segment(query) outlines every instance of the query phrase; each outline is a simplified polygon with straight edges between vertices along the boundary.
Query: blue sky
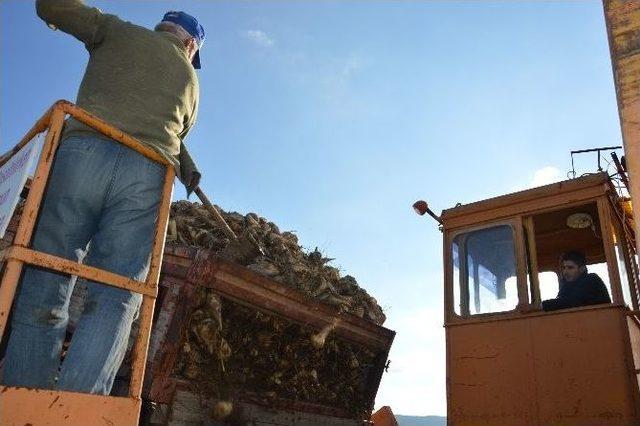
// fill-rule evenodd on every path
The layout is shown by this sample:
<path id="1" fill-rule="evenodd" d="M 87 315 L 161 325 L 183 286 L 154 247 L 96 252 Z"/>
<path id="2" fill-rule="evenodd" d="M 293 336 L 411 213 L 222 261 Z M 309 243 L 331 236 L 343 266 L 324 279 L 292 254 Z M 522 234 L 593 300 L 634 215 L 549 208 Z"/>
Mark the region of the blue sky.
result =
<path id="1" fill-rule="evenodd" d="M 398 333 L 390 356 L 392 364 L 381 385 L 376 405 L 390 405 L 396 413 L 421 415 L 446 413 L 442 282 L 441 235 L 433 221 L 415 216 L 410 204 L 424 197 L 435 210 L 563 178 L 570 167 L 569 150 L 622 144 L 601 1 L 575 2 L 387 2 L 341 1 L 156 2 L 94 1 L 89 3 L 140 25 L 152 27 L 167 9 L 182 9 L 198 17 L 207 32 L 199 74 L 201 89 L 199 120 L 187 141 L 203 172 L 202 188 L 225 210 L 254 211 L 277 223 L 282 230 L 295 230 L 306 248 L 320 247 L 344 272 L 353 275 L 386 308 L 389 320 L 385 325 Z M 0 134 L 1 152 L 10 148 L 55 99 L 74 99 L 88 56 L 82 45 L 70 36 L 50 30 L 36 17 L 32 1 L 0 1 L 1 89 Z M 596 157 L 580 160 L 578 166 L 593 170 Z M 175 198 L 184 198 L 184 191 L 178 187 Z"/>

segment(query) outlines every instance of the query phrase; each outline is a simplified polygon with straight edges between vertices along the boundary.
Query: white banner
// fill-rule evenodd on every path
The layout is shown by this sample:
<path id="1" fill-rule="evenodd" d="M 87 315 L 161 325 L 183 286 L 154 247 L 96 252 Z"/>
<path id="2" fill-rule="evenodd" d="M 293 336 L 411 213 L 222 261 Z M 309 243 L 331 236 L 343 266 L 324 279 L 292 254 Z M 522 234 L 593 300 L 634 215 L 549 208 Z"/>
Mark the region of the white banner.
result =
<path id="1" fill-rule="evenodd" d="M 37 135 L 30 141 L 17 153 L 0 168 L 0 239 L 4 236 L 8 225 L 19 200 L 19 196 L 27 179 L 33 160 L 37 155 L 40 150 L 43 133 Z"/>

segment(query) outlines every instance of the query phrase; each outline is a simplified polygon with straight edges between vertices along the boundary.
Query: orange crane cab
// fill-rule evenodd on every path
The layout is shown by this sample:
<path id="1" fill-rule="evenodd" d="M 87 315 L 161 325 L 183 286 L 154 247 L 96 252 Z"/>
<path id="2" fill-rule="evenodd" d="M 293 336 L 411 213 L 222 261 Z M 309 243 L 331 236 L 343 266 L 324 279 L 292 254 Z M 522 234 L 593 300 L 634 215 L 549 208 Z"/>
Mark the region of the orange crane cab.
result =
<path id="1" fill-rule="evenodd" d="M 444 238 L 445 304 L 448 418 L 451 425 L 640 425 L 640 396 L 637 375 L 640 364 L 640 322 L 638 318 L 638 267 L 628 201 L 619 197 L 607 174 L 600 173 L 444 210 L 441 219 Z M 607 286 L 613 303 L 585 306 L 548 312 L 541 311 L 541 300 L 555 297 L 558 290 L 557 272 L 560 254 L 569 250 L 579 250 L 585 253 L 590 271 L 598 273 Z"/>

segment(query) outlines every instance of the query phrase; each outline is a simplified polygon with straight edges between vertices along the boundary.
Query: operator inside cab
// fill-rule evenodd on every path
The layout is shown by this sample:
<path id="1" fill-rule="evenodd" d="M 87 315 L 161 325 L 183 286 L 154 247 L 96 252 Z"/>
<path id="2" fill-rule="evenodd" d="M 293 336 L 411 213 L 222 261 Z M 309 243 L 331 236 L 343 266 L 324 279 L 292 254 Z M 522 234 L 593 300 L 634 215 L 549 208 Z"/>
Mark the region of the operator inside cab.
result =
<path id="1" fill-rule="evenodd" d="M 543 301 L 542 306 L 544 311 L 549 311 L 597 304 L 612 303 L 607 289 L 603 281 L 597 274 L 588 272 L 586 264 L 586 256 L 581 251 L 570 251 L 563 254 L 560 258 L 560 267 L 559 290 L 558 294 L 556 298 Z"/>

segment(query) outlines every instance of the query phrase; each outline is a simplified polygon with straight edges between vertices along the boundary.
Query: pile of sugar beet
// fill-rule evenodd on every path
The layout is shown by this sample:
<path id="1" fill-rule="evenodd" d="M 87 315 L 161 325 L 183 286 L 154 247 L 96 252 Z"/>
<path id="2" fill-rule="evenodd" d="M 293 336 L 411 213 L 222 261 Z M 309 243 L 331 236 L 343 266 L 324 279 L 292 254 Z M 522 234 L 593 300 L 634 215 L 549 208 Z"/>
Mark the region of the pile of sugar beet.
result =
<path id="1" fill-rule="evenodd" d="M 282 398 L 345 409 L 355 416 L 363 415 L 371 409 L 366 403 L 370 392 L 366 387 L 376 353 L 335 338 L 331 332 L 335 323 L 320 331 L 245 307 L 219 297 L 209 289 L 201 287 L 198 293 L 184 333 L 182 348 L 174 373 L 188 380 L 196 392 L 217 400 L 230 401 L 239 396 L 263 403 Z M 233 243 L 208 211 L 201 204 L 179 201 L 172 204 L 166 244 L 181 244 L 208 249 L 224 259 L 238 263 L 285 286 L 295 288 L 307 296 L 380 325 L 385 321 L 385 315 L 375 299 L 367 294 L 350 275 L 341 276 L 339 269 L 329 264 L 332 259 L 324 257 L 319 250 L 304 251 L 293 232 L 281 232 L 276 225 L 253 213 L 245 214 L 219 211 L 243 244 Z M 222 402 L 214 412 L 214 417 L 224 418 L 231 410 L 231 403 Z"/>

